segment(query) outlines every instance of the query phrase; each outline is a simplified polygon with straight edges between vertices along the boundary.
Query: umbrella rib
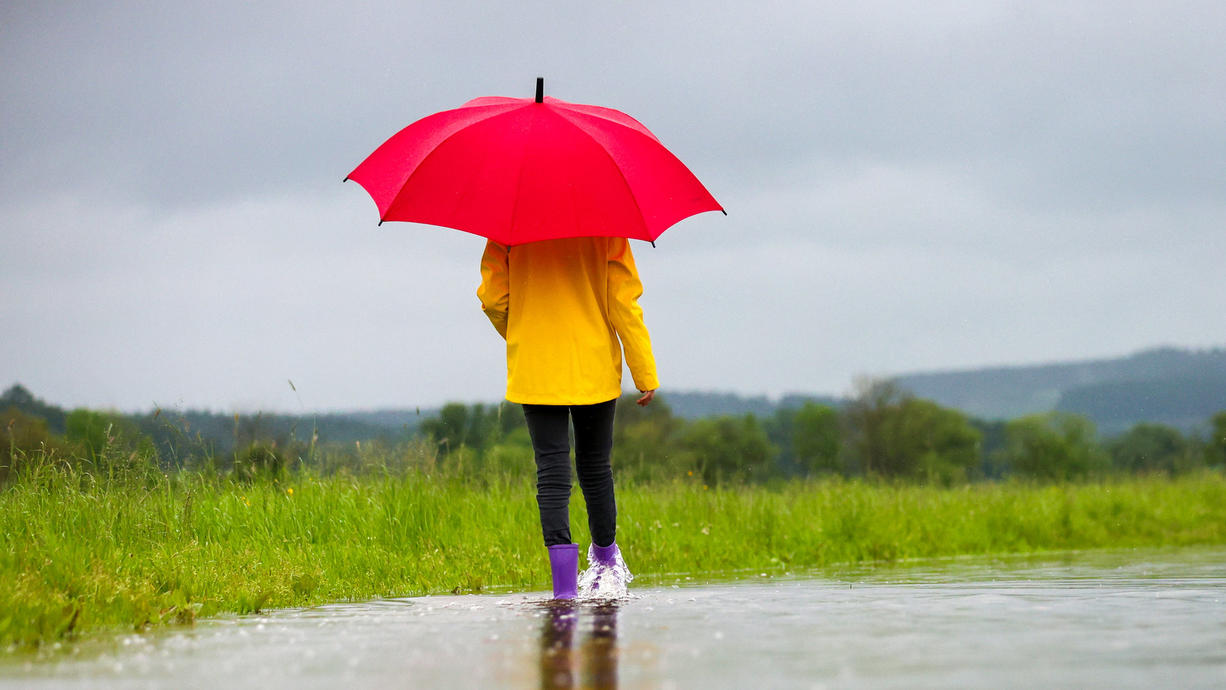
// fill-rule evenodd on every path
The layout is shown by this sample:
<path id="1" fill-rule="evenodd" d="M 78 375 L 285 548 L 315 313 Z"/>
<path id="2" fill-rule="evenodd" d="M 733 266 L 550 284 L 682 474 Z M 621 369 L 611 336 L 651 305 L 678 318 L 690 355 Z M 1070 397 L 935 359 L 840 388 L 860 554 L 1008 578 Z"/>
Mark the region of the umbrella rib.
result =
<path id="1" fill-rule="evenodd" d="M 551 111 L 593 142 L 598 149 L 603 153 L 618 172 L 630 198 L 634 203 L 639 218 L 646 235 L 652 240 L 651 229 L 647 226 L 647 222 L 637 197 L 631 187 L 626 175 L 621 167 L 605 147 L 592 135 L 573 121 L 565 114 L 555 109 Z M 626 127 L 630 130 L 643 135 L 632 128 Z"/>
<path id="2" fill-rule="evenodd" d="M 387 207 L 389 212 L 393 208 L 416 174 L 423 166 L 438 150 L 445 143 L 468 128 L 474 125 L 487 122 L 498 117 L 512 113 L 520 108 L 506 108 L 500 104 L 494 104 L 489 106 L 477 106 L 477 107 L 500 108 L 500 112 L 491 113 L 448 134 L 436 144 L 430 150 L 408 173 L 397 187 L 397 192 L 392 198 Z M 380 223 L 387 219 L 381 214 Z"/>
<path id="3" fill-rule="evenodd" d="M 521 191 L 522 185 L 525 175 L 525 170 L 526 146 L 521 150 L 521 154 L 513 199 L 506 240 L 505 244 L 509 247 L 513 244 L 513 239 L 512 235 L 516 227 L 515 223 L 521 197 Z M 529 124 L 529 131 L 536 125 L 530 119 Z"/>
<path id="4" fill-rule="evenodd" d="M 592 106 L 576 103 L 567 103 L 563 106 L 559 106 L 557 110 L 593 118 L 616 125 L 622 128 L 634 131 L 653 140 L 657 143 L 661 143 L 657 137 L 644 125 L 635 118 L 623 112 L 600 106 Z M 627 123 L 612 117 L 600 111 L 611 111 L 623 116 L 639 126 L 637 128 Z"/>

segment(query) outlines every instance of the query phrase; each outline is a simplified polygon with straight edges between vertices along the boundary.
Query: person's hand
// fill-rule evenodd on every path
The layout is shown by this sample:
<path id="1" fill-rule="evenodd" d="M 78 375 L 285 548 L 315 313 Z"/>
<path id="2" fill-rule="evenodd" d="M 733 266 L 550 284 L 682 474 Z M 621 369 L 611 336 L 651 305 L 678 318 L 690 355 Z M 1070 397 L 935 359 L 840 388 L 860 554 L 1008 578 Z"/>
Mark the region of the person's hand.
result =
<path id="1" fill-rule="evenodd" d="M 653 390 L 641 391 L 644 394 L 636 400 L 636 404 L 640 406 L 645 406 L 649 404 L 654 398 L 655 393 L 655 389 L 651 389 Z"/>

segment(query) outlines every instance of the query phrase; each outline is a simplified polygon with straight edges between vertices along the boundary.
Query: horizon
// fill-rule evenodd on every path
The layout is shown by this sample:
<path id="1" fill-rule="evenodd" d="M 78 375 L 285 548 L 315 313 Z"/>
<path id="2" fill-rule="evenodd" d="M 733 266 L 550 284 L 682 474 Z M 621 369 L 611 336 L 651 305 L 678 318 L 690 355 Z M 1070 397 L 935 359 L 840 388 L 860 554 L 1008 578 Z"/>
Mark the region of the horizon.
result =
<path id="1" fill-rule="evenodd" d="M 19 385 L 43 403 L 67 410 L 78 408 L 116 412 L 129 415 L 150 414 L 164 410 L 218 414 L 258 415 L 265 414 L 296 416 L 316 414 L 335 415 L 417 411 L 420 415 L 435 411 L 445 405 L 455 403 L 470 405 L 496 405 L 507 401 L 504 399 L 481 399 L 439 398 L 435 402 L 373 407 L 325 408 L 257 408 L 251 409 L 217 408 L 187 404 L 173 406 L 152 404 L 147 408 L 125 409 L 107 405 L 73 404 L 51 399 L 17 379 L 0 389 L 0 395 Z M 1039 362 L 999 364 L 938 370 L 911 371 L 870 377 L 885 380 L 916 377 L 956 375 L 1059 366 L 1080 365 L 1130 359 L 1143 354 L 1170 351 L 1195 355 L 1220 353 L 1226 350 L 1226 344 L 1201 347 L 1186 347 L 1162 344 L 1115 356 L 1097 357 Z M 669 394 L 731 396 L 746 400 L 764 400 L 775 406 L 788 397 L 809 397 L 847 400 L 852 396 L 851 383 L 848 388 L 839 392 L 807 391 L 787 391 L 777 394 L 756 393 L 712 388 L 659 389 L 662 400 L 667 403 Z M 287 380 L 286 388 L 292 396 L 297 394 L 297 389 Z M 633 390 L 623 389 L 623 395 L 633 394 Z"/>

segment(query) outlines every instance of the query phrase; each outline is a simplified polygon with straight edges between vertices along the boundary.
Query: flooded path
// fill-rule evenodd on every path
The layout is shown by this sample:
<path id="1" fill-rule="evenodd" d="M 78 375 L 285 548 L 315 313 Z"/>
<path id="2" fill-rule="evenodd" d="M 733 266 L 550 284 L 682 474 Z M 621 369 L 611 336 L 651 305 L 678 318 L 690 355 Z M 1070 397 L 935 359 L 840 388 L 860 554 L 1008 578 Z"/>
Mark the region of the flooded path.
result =
<path id="1" fill-rule="evenodd" d="M 632 597 L 611 605 L 548 603 L 544 594 L 441 596 L 330 606 L 200 622 L 192 628 L 89 642 L 53 661 L 0 664 L 0 687 L 136 688 L 515 687 L 620 687 L 624 688 L 771 687 L 834 688 L 1060 687 L 1079 688 L 1226 687 L 1226 548 L 1079 553 L 1031 558 L 940 560 L 902 566 L 829 570 L 785 577 L 755 577 L 735 582 L 698 583 L 679 577 L 634 587 Z"/>

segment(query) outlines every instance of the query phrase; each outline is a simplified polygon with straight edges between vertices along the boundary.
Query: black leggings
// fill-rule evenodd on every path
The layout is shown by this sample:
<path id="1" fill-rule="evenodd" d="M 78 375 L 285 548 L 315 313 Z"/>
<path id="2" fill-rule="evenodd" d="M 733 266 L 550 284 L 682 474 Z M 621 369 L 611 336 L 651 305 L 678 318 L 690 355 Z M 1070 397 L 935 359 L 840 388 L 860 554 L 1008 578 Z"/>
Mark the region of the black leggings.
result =
<path id="1" fill-rule="evenodd" d="M 610 457 L 616 399 L 605 402 L 591 405 L 522 405 L 534 449 L 537 468 L 537 498 L 545 546 L 572 543 L 569 522 L 569 499 L 572 485 L 570 467 L 569 420 L 574 418 L 576 470 L 587 508 L 589 528 L 594 543 L 600 546 L 609 546 L 615 541 L 616 509 Z"/>

